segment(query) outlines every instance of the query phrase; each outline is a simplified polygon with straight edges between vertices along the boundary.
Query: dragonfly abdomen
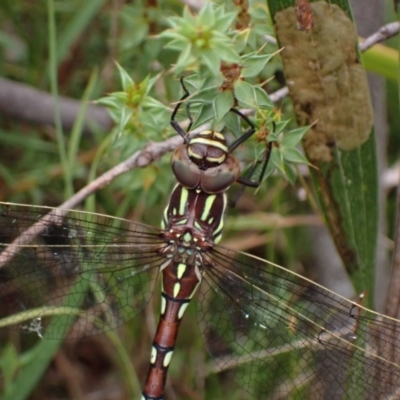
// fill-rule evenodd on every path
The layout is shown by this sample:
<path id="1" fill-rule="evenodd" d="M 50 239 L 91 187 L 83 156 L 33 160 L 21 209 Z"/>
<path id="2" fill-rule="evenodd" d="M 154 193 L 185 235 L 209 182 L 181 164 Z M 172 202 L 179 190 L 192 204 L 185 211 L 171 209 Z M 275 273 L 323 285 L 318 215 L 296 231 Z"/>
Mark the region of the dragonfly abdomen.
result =
<path id="1" fill-rule="evenodd" d="M 189 303 L 201 281 L 201 276 L 198 271 L 196 266 L 172 261 L 163 267 L 161 307 L 161 315 L 151 349 L 150 366 L 142 398 L 145 400 L 163 400 L 164 391 L 168 368 L 172 357 L 180 324 L 185 311 Z"/>

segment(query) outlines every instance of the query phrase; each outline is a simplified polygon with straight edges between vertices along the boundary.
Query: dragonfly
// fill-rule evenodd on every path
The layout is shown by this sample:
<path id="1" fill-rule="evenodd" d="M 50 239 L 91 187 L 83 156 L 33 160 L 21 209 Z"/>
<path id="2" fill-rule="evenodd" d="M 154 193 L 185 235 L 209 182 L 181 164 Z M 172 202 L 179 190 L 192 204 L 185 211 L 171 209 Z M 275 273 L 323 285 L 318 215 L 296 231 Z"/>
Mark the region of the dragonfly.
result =
<path id="1" fill-rule="evenodd" d="M 191 138 L 176 121 L 176 115 L 186 93 L 171 115 L 171 124 L 185 142 L 171 156 L 171 168 L 177 180 L 162 219 L 162 228 L 100 214 L 0 202 L 0 322 L 11 318 L 15 328 L 34 332 L 45 338 L 67 336 L 71 339 L 115 328 L 135 317 L 148 303 L 155 289 L 157 280 L 161 280 L 161 308 L 159 321 L 150 352 L 149 370 L 143 387 L 142 400 L 164 400 L 166 380 L 180 325 L 186 309 L 194 296 L 198 296 L 198 322 L 217 370 L 222 372 L 247 392 L 247 399 L 395 399 L 400 397 L 399 321 L 367 309 L 358 302 L 347 299 L 277 264 L 220 246 L 228 188 L 236 182 L 255 187 L 260 183 L 241 177 L 240 163 L 231 153 L 254 133 L 253 123 L 237 109 L 231 109 L 250 126 L 238 139 L 228 146 L 222 133 L 207 129 Z"/>

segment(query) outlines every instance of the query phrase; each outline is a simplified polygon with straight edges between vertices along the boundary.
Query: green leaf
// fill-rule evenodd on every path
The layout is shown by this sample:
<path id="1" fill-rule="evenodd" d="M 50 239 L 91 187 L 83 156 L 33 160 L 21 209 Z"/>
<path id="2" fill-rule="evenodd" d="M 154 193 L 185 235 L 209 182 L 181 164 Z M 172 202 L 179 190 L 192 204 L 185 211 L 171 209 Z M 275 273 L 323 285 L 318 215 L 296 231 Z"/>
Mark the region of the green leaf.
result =
<path id="1" fill-rule="evenodd" d="M 218 43 L 220 44 L 216 44 L 214 51 L 215 54 L 219 59 L 221 61 L 233 63 L 240 63 L 240 57 L 238 53 L 236 51 L 231 45 L 223 43 Z"/>
<path id="2" fill-rule="evenodd" d="M 297 173 L 295 169 L 289 164 L 286 164 L 285 174 L 285 178 L 288 180 L 290 184 L 294 185 L 296 181 L 297 177 Z"/>
<path id="3" fill-rule="evenodd" d="M 206 50 L 200 55 L 201 59 L 206 66 L 207 66 L 209 70 L 214 76 L 218 76 L 220 73 L 220 62 L 221 60 L 218 54 L 211 50 Z"/>
<path id="4" fill-rule="evenodd" d="M 237 80 L 234 85 L 234 90 L 235 96 L 238 101 L 240 106 L 246 108 L 250 107 L 251 108 L 256 108 L 258 107 L 255 90 L 253 86 L 247 82 L 241 80 Z"/>
<path id="5" fill-rule="evenodd" d="M 201 106 L 201 107 L 195 122 L 192 127 L 192 129 L 193 129 L 201 125 L 209 122 L 213 120 L 214 116 L 214 110 L 212 106 L 212 103 L 206 103 Z"/>
<path id="6" fill-rule="evenodd" d="M 180 51 L 184 51 L 185 48 L 187 52 L 187 47 L 191 48 L 190 45 L 190 43 L 185 39 L 180 36 L 175 38 L 166 44 L 165 47 L 166 48 L 173 50 Z"/>
<path id="7" fill-rule="evenodd" d="M 289 122 L 290 121 L 277 121 L 279 122 L 275 122 L 274 128 L 274 132 L 276 135 L 280 135 L 286 128 Z"/>
<path id="8" fill-rule="evenodd" d="M 217 17 L 215 22 L 214 29 L 215 29 L 220 32 L 228 32 L 230 28 L 235 21 L 237 14 L 236 12 L 225 12 L 223 8 L 224 7 L 219 7 L 216 13 Z"/>
<path id="9" fill-rule="evenodd" d="M 318 168 L 310 170 L 316 192 L 337 249 L 348 272 L 356 291 L 369 293 L 363 305 L 372 307 L 374 296 L 376 249 L 378 229 L 378 191 L 375 142 L 373 128 L 373 115 L 366 75 L 361 64 L 361 56 L 357 50 L 358 39 L 348 0 L 333 0 L 329 2 L 311 2 L 314 24 L 309 33 L 299 29 L 299 21 L 294 6 L 294 1 L 288 0 L 276 1 L 268 0 L 279 43 L 285 49 L 281 54 L 285 75 L 290 83 L 290 93 L 298 120 L 310 125 L 317 122 L 308 132 L 303 143 L 308 160 Z M 355 350 L 343 369 L 344 386 L 343 399 L 364 398 L 367 393 L 367 383 L 353 379 L 355 370 L 360 377 L 367 372 L 368 361 L 365 352 L 365 338 L 362 334 L 357 340 L 356 344 L 361 351 Z M 324 68 L 316 69 L 311 66 L 324 64 Z"/>
<path id="10" fill-rule="evenodd" d="M 175 66 L 175 69 L 177 73 L 183 72 L 186 68 L 192 62 L 193 58 L 191 52 L 192 48 L 190 44 L 187 44 L 185 48 L 182 51 L 179 57 Z"/>
<path id="11" fill-rule="evenodd" d="M 174 23 L 177 28 L 180 24 L 181 26 L 183 22 L 190 25 L 196 25 L 197 21 L 196 22 L 196 17 L 191 13 L 189 7 L 186 6 L 183 11 L 183 17 L 174 17 L 173 20 Z"/>
<path id="12" fill-rule="evenodd" d="M 274 107 L 274 105 L 270 98 L 265 90 L 258 86 L 257 85 L 254 89 L 256 97 L 257 108 L 261 110 L 263 109 L 268 110 L 272 110 Z"/>
<path id="13" fill-rule="evenodd" d="M 132 117 L 133 113 L 133 110 L 127 107 L 124 107 L 122 110 L 120 117 L 120 120 L 119 129 L 121 133 L 124 131 L 127 125 L 130 121 Z"/>
<path id="14" fill-rule="evenodd" d="M 213 105 L 215 116 L 215 122 L 216 124 L 220 123 L 227 113 L 229 113 L 230 109 L 233 107 L 234 101 L 232 92 L 228 91 L 222 91 L 224 92 L 220 92 L 217 96 L 216 95 L 213 101 Z"/>
<path id="15" fill-rule="evenodd" d="M 213 8 L 211 1 L 206 1 L 205 5 L 202 7 L 198 16 L 197 22 L 198 26 L 203 26 L 206 30 L 208 27 L 208 29 L 213 27 L 215 23 L 215 16 Z"/>
<path id="16" fill-rule="evenodd" d="M 328 2 L 312 2 L 314 26 L 312 33 L 299 30 L 294 8 L 295 2 L 291 0 L 274 1 L 269 0 L 268 3 L 275 26 L 279 43 L 286 49 L 281 53 L 284 71 L 288 80 L 292 82 L 290 92 L 294 106 L 294 110 L 298 112 L 298 119 L 306 124 L 317 122 L 306 135 L 304 141 L 306 156 L 317 169 L 311 171 L 313 182 L 338 251 L 357 291 L 366 291 L 368 295 L 367 306 L 371 306 L 374 296 L 375 270 L 375 254 L 377 242 L 377 219 L 378 213 L 377 190 L 376 149 L 373 131 L 373 117 L 365 71 L 359 62 L 361 58 L 357 51 L 358 35 L 351 17 L 351 11 L 347 0 L 335 0 Z M 310 71 L 309 67 L 310 63 L 323 63 L 325 67 L 323 71 Z M 347 394 L 351 397 L 354 388 L 349 382 L 351 388 Z"/>
<path id="17" fill-rule="evenodd" d="M 215 86 L 211 86 L 213 87 L 205 87 L 204 89 L 200 89 L 196 94 L 191 95 L 191 100 L 195 101 L 204 102 L 212 102 L 214 99 L 218 94 L 218 92 Z"/>
<path id="18" fill-rule="evenodd" d="M 294 129 L 285 133 L 282 140 L 281 144 L 284 146 L 289 147 L 295 147 L 300 144 L 305 134 L 309 131 L 310 127 L 309 126 L 305 126 L 300 128 Z"/>
<path id="19" fill-rule="evenodd" d="M 279 148 L 273 150 L 276 150 L 272 152 L 270 158 L 270 163 L 272 163 L 285 177 L 285 164 L 284 159 L 281 152 Z"/>
<path id="20" fill-rule="evenodd" d="M 271 54 L 267 54 L 265 55 L 255 55 L 248 57 L 245 59 L 243 68 L 241 74 L 243 77 L 248 78 L 255 77 L 259 75 L 265 67 L 266 64 L 268 63 L 272 56 Z"/>
<path id="21" fill-rule="evenodd" d="M 134 82 L 127 72 L 117 63 L 116 63 L 120 77 L 122 86 L 125 91 L 126 91 L 135 84 L 134 83 Z"/>
<path id="22" fill-rule="evenodd" d="M 281 152 L 283 157 L 286 162 L 299 163 L 308 164 L 308 161 L 306 157 L 296 148 L 291 147 L 287 147 L 285 148 L 281 148 Z"/>
<path id="23" fill-rule="evenodd" d="M 237 115 L 232 112 L 228 113 L 224 120 L 225 125 L 227 129 L 235 135 L 235 137 L 238 137 L 240 132 L 241 132 L 241 127 L 240 120 Z"/>
<path id="24" fill-rule="evenodd" d="M 114 96 L 115 92 L 114 94 L 113 92 L 113 96 L 109 96 L 101 98 L 96 101 L 97 104 L 100 104 L 106 107 L 117 108 L 119 108 L 124 105 L 125 102 L 122 102 L 118 97 Z M 126 98 L 127 100 L 127 96 L 125 96 Z"/>

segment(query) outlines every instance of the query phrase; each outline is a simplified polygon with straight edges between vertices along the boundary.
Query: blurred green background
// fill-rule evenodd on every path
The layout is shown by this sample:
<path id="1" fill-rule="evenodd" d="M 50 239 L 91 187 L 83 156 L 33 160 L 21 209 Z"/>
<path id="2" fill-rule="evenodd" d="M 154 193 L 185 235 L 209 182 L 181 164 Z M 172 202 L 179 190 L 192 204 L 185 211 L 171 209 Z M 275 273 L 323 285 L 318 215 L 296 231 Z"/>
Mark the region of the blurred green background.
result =
<path id="1" fill-rule="evenodd" d="M 140 2 L 94 0 L 44 1 L 1 0 L 0 9 L 0 200 L 27 204 L 56 206 L 98 176 L 151 141 L 161 141 L 173 135 L 173 130 L 166 125 L 158 132 L 137 129 L 128 137 L 119 138 L 111 134 L 113 124 L 105 109 L 93 102 L 108 94 L 122 89 L 116 61 L 124 68 L 135 82 L 140 82 L 148 75 L 162 74 L 152 93 L 169 111 L 181 96 L 180 83 L 167 71 L 176 60 L 176 52 L 163 48 L 163 42 L 155 36 L 167 28 L 164 16 L 182 13 L 182 3 L 176 1 Z M 135 379 L 142 381 L 147 371 L 148 353 L 157 316 L 158 298 L 144 313 L 118 332 L 120 338 L 97 337 L 82 343 L 67 344 L 60 348 L 45 375 L 32 378 L 31 390 L 16 392 L 17 371 L 38 360 L 38 354 L 31 343 L 14 332 L 5 331 L 0 334 L 0 389 L 14 393 L 14 398 L 51 399 L 127 399 L 141 387 Z M 323 225 L 306 200 L 306 189 L 300 180 L 293 186 L 274 175 L 257 192 L 246 190 L 235 209 L 228 212 L 223 244 L 238 250 L 250 251 L 315 279 L 318 274 L 311 268 L 322 259 L 309 250 L 316 238 L 314 230 Z M 379 118 L 383 127 L 376 140 L 384 145 L 380 155 L 384 224 L 388 227 L 379 237 L 386 255 L 391 250 L 395 208 L 395 188 L 398 183 L 400 130 L 397 76 L 398 63 L 397 38 L 393 38 L 364 56 L 367 69 L 378 73 L 384 84 L 384 96 L 377 99 L 382 105 Z M 158 226 L 174 182 L 169 166 L 170 154 L 142 169 L 136 169 L 118 178 L 99 192 L 83 207 L 88 210 L 126 218 Z M 215 376 L 210 375 L 204 388 L 207 358 L 201 338 L 196 327 L 195 308 L 191 307 L 183 323 L 170 373 L 168 399 L 225 399 Z M 20 83 L 51 95 L 52 91 L 73 102 L 58 103 L 74 116 L 82 114 L 69 125 L 65 123 L 62 130 L 64 148 L 60 150 L 60 124 L 54 123 L 55 115 L 49 106 L 35 115 L 30 115 L 30 108 L 36 94 L 28 94 L 11 83 Z M 284 75 L 280 61 L 278 56 L 266 66 L 265 74 L 276 77 L 269 85 L 271 92 L 284 85 Z M 385 22 L 396 20 L 391 0 L 387 0 L 382 14 Z M 84 116 L 89 105 L 95 107 L 96 121 L 85 125 Z M 286 100 L 278 106 L 287 119 L 293 118 L 290 101 Z M 7 100 L 20 94 L 20 109 Z M 231 399 L 244 399 L 246 395 L 240 391 L 230 394 Z M 300 167 L 300 173 L 307 182 L 308 174 Z M 178 385 L 180 395 L 174 394 L 173 385 Z M 37 101 L 46 104 L 45 99 L 38 95 Z M 102 395 L 87 397 L 98 390 Z M 52 25 L 50 16 L 52 9 L 55 17 Z M 69 177 L 64 176 L 67 164 Z M 134 377 L 133 367 L 139 378 Z"/>

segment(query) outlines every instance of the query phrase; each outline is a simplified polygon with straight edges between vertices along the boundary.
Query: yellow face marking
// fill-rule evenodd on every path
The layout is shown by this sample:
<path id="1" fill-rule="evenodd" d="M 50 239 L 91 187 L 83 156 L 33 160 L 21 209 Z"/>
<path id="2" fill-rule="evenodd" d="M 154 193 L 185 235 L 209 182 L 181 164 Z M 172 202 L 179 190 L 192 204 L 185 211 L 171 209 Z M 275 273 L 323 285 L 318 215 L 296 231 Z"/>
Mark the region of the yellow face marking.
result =
<path id="1" fill-rule="evenodd" d="M 201 160 L 203 157 L 202 156 L 198 154 L 193 152 L 190 148 L 189 146 L 188 150 L 188 154 L 190 158 L 195 158 L 199 160 Z"/>
<path id="2" fill-rule="evenodd" d="M 178 313 L 178 319 L 181 319 L 183 316 L 189 304 L 190 303 L 182 303 Z"/>
<path id="3" fill-rule="evenodd" d="M 153 364 L 154 364 L 156 360 L 157 352 L 156 348 L 153 346 L 152 346 L 150 359 L 150 363 Z"/>
<path id="4" fill-rule="evenodd" d="M 177 278 L 180 279 L 181 279 L 186 270 L 187 266 L 184 264 L 180 263 L 179 265 L 178 263 L 177 272 Z"/>
<path id="5" fill-rule="evenodd" d="M 161 315 L 164 315 L 166 308 L 166 301 L 164 297 L 162 295 L 161 298 Z"/>
<path id="6" fill-rule="evenodd" d="M 225 138 L 223 134 L 219 132 L 214 131 L 214 136 L 219 139 L 221 140 L 225 140 Z"/>
<path id="7" fill-rule="evenodd" d="M 204 207 L 203 212 L 200 219 L 204 221 L 206 220 L 208 216 L 214 202 L 216 197 L 216 195 L 208 195 Z"/>
<path id="8" fill-rule="evenodd" d="M 179 215 L 184 215 L 185 211 L 185 205 L 187 204 L 188 196 L 189 193 L 187 189 L 183 187 L 182 187 L 181 191 L 181 195 L 179 209 Z"/>
<path id="9" fill-rule="evenodd" d="M 173 292 L 173 296 L 176 297 L 178 296 L 176 295 L 178 295 L 180 291 L 181 286 L 182 285 L 178 282 L 174 284 Z"/>
<path id="10" fill-rule="evenodd" d="M 215 140 L 203 138 L 201 137 L 196 137 L 191 140 L 189 145 L 196 144 L 202 144 L 215 147 L 220 149 L 221 150 L 226 153 L 228 153 L 228 149 L 226 145 Z"/>
<path id="11" fill-rule="evenodd" d="M 168 366 L 171 360 L 173 353 L 173 351 L 170 351 L 166 353 L 163 361 L 163 366 L 166 367 Z"/>
<path id="12" fill-rule="evenodd" d="M 209 130 L 205 130 L 201 132 L 200 131 L 199 137 L 205 137 L 210 136 L 208 137 L 216 138 L 220 140 L 225 141 L 225 139 L 224 135 L 220 132 Z"/>
<path id="13" fill-rule="evenodd" d="M 226 157 L 226 156 L 224 153 L 222 156 L 217 158 L 218 157 L 206 157 L 207 161 L 221 164 L 225 161 Z"/>

